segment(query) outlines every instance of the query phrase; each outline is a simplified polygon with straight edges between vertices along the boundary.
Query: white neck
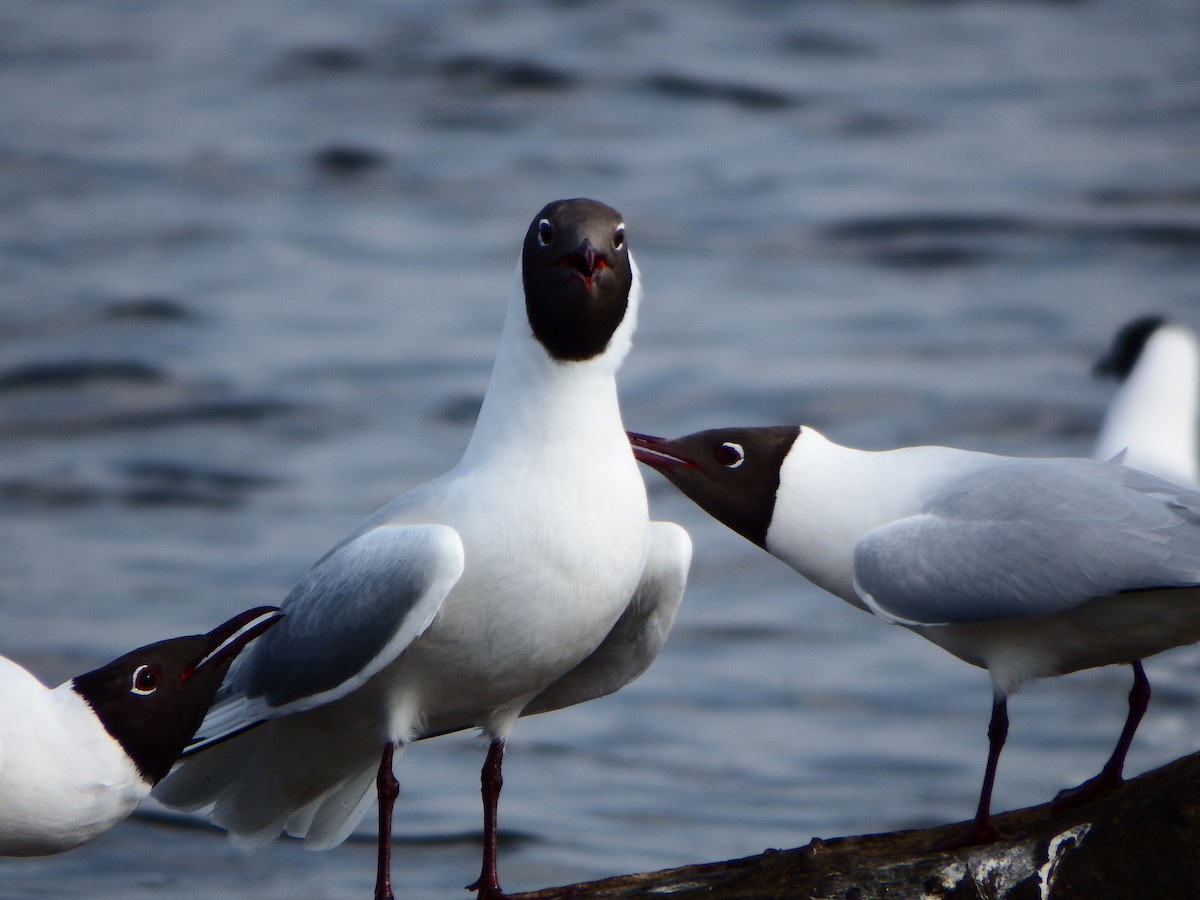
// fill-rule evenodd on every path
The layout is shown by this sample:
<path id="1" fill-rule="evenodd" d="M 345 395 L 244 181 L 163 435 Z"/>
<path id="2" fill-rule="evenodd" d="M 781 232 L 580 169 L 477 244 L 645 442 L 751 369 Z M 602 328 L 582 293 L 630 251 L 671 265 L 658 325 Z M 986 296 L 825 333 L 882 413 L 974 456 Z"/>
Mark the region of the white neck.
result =
<path id="1" fill-rule="evenodd" d="M 867 608 L 854 589 L 854 547 L 869 530 L 895 519 L 920 513 L 930 485 L 941 481 L 956 471 L 965 471 L 988 464 L 992 455 L 952 448 L 927 446 L 883 451 L 865 451 L 839 445 L 805 425 L 780 469 L 780 484 L 766 543 L 768 550 L 818 586 L 860 608 Z"/>
<path id="2" fill-rule="evenodd" d="M 630 348 L 640 297 L 640 287 L 635 266 L 627 313 L 603 354 L 582 362 L 555 361 L 534 336 L 528 323 L 520 266 L 518 266 L 502 332 L 500 346 L 477 422 L 461 464 L 476 465 L 506 454 L 509 448 L 529 449 L 531 435 L 547 437 L 563 448 L 564 442 L 585 447 L 625 441 L 617 397 L 615 375 Z"/>
<path id="3" fill-rule="evenodd" d="M 0 719 L 0 753 L 3 757 L 0 773 L 0 854 L 21 856 L 60 853 L 95 837 L 129 814 L 150 788 L 116 740 L 110 736 L 85 700 L 76 692 L 70 680 L 51 691 L 16 663 L 0 656 L 0 697 L 17 708 Z"/>
<path id="4" fill-rule="evenodd" d="M 1200 483 L 1197 413 L 1200 405 L 1200 353 L 1195 336 L 1184 327 L 1166 326 L 1155 332 L 1147 342 L 1137 364 L 1114 398 L 1104 420 L 1094 453 L 1096 459 L 1109 459 L 1123 451 L 1127 451 L 1123 461 L 1128 466 L 1144 470 L 1181 484 L 1194 485 Z"/>

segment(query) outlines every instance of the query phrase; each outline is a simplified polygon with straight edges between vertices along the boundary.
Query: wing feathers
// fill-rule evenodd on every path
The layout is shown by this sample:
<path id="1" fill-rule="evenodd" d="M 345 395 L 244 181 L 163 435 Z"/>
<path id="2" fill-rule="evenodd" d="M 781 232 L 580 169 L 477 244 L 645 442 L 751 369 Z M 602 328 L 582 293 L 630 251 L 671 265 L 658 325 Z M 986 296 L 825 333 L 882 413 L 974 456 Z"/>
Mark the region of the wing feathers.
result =
<path id="1" fill-rule="evenodd" d="M 1193 586 L 1200 583 L 1200 495 L 1115 464 L 1075 460 L 1032 461 L 1019 461 L 965 477 L 928 501 L 923 512 L 871 530 L 857 543 L 854 557 L 856 589 L 873 612 L 902 624 L 927 625 L 1052 615 L 1099 597 L 1152 588 Z"/>
<path id="2" fill-rule="evenodd" d="M 287 612 L 284 622 L 267 633 L 276 635 L 268 644 L 261 639 L 237 660 L 189 751 L 193 751 L 263 720 L 321 706 L 349 694 L 397 658 L 409 644 L 429 627 L 446 596 L 463 572 L 464 556 L 461 540 L 453 529 L 439 525 L 379 526 L 338 547 L 311 568 L 280 605 Z"/>

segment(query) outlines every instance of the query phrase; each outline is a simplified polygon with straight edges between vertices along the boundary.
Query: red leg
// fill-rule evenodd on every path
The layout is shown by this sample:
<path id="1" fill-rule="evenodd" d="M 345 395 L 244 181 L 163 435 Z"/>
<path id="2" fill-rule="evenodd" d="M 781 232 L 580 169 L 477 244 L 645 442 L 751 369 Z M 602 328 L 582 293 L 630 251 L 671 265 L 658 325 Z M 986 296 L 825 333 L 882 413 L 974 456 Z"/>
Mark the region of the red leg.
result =
<path id="1" fill-rule="evenodd" d="M 466 889 L 478 892 L 478 900 L 503 900 L 507 897 L 500 888 L 497 872 L 497 816 L 499 795 L 503 784 L 502 765 L 505 741 L 498 739 L 491 742 L 481 773 L 481 781 L 484 817 L 484 840 L 482 869 L 479 879 Z"/>
<path id="2" fill-rule="evenodd" d="M 1006 697 L 997 694 L 994 698 L 988 732 L 989 742 L 989 754 L 975 818 L 966 832 L 959 837 L 951 839 L 934 847 L 933 851 L 944 851 L 993 842 L 1001 837 L 990 822 L 990 805 L 999 756 L 1007 738 L 1008 724 Z"/>
<path id="3" fill-rule="evenodd" d="M 393 773 L 393 758 L 394 746 L 390 741 L 384 748 L 377 778 L 379 828 L 375 900 L 395 900 L 390 881 L 390 857 L 393 807 L 399 792 L 399 785 Z"/>
<path id="4" fill-rule="evenodd" d="M 1123 783 L 1123 766 L 1135 733 L 1148 706 L 1151 694 L 1150 686 L 1141 661 L 1130 663 L 1134 673 L 1134 682 L 1129 694 L 1127 719 L 1114 751 L 1098 775 L 1075 788 L 1061 791 L 1054 801 L 1052 810 L 1057 811 L 1086 802 Z"/>

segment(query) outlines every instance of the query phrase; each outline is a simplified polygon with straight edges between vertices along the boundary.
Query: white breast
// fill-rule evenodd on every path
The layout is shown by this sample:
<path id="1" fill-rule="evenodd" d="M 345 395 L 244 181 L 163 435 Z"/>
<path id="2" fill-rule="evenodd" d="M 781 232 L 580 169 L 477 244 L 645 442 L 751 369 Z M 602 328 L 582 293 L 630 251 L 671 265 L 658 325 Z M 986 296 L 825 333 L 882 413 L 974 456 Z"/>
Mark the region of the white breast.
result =
<path id="1" fill-rule="evenodd" d="M 407 650 L 388 673 L 393 706 L 421 709 L 419 726 L 429 731 L 477 724 L 498 709 L 497 722 L 577 664 L 602 641 L 633 595 L 645 560 L 649 525 L 645 488 L 625 436 L 609 359 L 564 365 L 547 360 L 541 348 L 524 346 L 499 357 L 472 440 L 461 462 L 451 472 L 401 500 L 372 520 L 433 521 L 456 528 L 464 544 L 465 569 L 431 628 Z"/>

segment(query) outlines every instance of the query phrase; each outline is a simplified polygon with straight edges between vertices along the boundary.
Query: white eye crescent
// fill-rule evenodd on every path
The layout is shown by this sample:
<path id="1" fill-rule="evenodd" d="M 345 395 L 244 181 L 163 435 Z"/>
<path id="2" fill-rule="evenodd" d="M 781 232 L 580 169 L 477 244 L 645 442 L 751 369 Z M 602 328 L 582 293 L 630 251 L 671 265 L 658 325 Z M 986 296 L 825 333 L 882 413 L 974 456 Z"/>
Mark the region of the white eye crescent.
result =
<path id="1" fill-rule="evenodd" d="M 613 245 L 614 249 L 619 250 L 623 248 L 625 244 L 625 225 L 622 221 L 614 230 L 613 237 Z"/>
<path id="2" fill-rule="evenodd" d="M 552 223 L 546 218 L 541 218 L 537 224 L 537 240 L 540 247 L 549 247 L 554 241 L 556 236 L 556 231 Z"/>
<path id="3" fill-rule="evenodd" d="M 726 441 L 717 447 L 715 453 L 717 462 L 723 467 L 731 469 L 738 469 L 745 461 L 745 454 L 743 446 L 733 441 Z"/>
<path id="4" fill-rule="evenodd" d="M 130 692 L 137 695 L 146 696 L 154 693 L 159 686 L 160 672 L 151 665 L 139 665 L 132 674 Z"/>

